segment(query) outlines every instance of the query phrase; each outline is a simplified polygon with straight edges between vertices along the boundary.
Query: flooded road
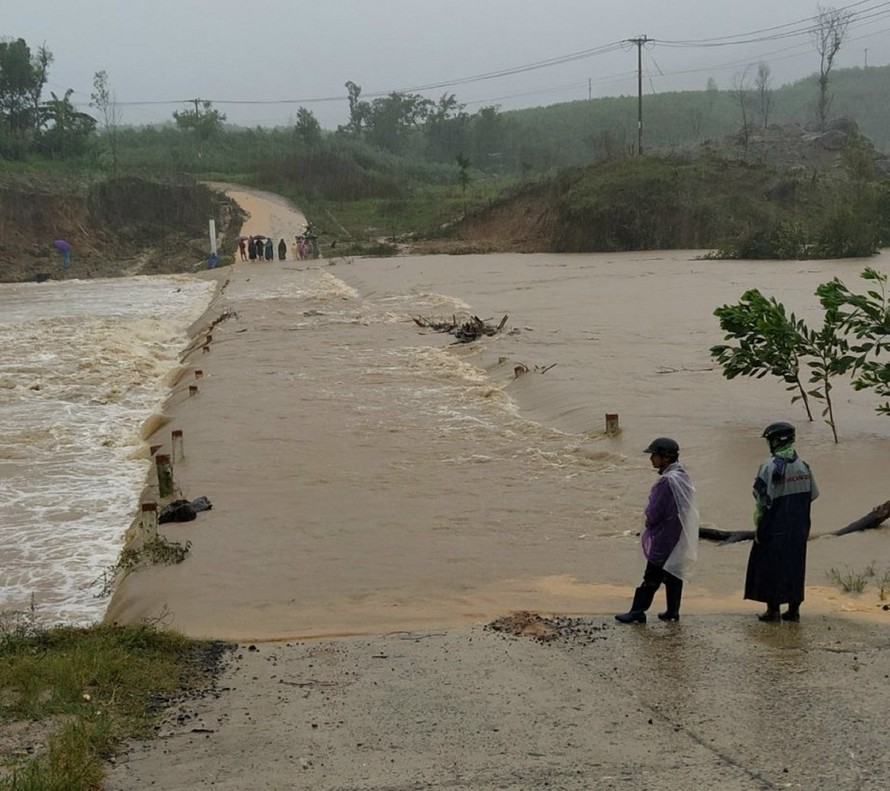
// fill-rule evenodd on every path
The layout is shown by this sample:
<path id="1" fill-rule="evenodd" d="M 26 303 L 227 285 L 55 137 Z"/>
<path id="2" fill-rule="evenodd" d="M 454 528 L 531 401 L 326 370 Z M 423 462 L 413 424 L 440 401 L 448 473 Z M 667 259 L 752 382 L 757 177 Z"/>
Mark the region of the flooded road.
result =
<path id="1" fill-rule="evenodd" d="M 192 557 L 181 567 L 157 568 L 125 579 L 109 614 L 134 620 L 171 607 L 177 625 L 189 633 L 256 639 L 476 623 L 514 609 L 580 614 L 621 611 L 641 572 L 638 532 L 654 473 L 642 451 L 655 435 L 674 436 L 698 492 L 702 523 L 731 531 L 751 527 L 753 476 L 767 449 L 759 433 L 772 420 L 790 419 L 798 424 L 798 450 L 811 464 L 822 492 L 814 510 L 814 534 L 828 534 L 888 498 L 881 470 L 890 432 L 890 420 L 874 414 L 875 399 L 840 385 L 836 391 L 840 445 L 822 422 L 807 423 L 778 380 L 725 380 L 707 352 L 722 337 L 712 310 L 756 286 L 811 322 L 817 317 L 816 285 L 838 275 L 855 286 L 862 262 L 746 262 L 697 260 L 692 252 L 609 255 L 518 255 L 446 256 L 240 264 L 225 273 L 230 282 L 205 319 L 231 309 L 238 318 L 217 325 L 210 353 L 185 361 L 206 371 L 199 400 L 174 396 L 167 409 L 189 438 L 187 459 L 176 470 L 188 497 L 207 495 L 215 510 L 168 533 L 193 542 Z M 807 608 L 882 613 L 876 587 L 861 597 L 844 596 L 827 581 L 830 568 L 883 568 L 887 536 L 879 532 L 812 541 Z M 748 546 L 703 546 L 697 572 L 685 593 L 684 612 L 756 612 L 741 596 Z M 502 333 L 471 344 L 454 346 L 452 336 L 417 327 L 412 317 L 448 318 L 456 314 L 508 320 Z M 619 413 L 622 430 L 616 437 L 604 434 L 604 414 Z M 249 222 L 266 229 L 263 201 L 256 198 Z"/>

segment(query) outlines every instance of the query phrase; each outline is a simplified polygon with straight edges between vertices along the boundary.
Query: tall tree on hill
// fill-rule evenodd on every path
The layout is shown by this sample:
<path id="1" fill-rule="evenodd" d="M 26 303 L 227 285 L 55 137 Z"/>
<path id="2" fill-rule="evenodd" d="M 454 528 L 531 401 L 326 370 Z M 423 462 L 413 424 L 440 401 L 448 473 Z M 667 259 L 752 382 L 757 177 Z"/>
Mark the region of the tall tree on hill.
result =
<path id="1" fill-rule="evenodd" d="M 108 144 L 112 159 L 113 174 L 117 175 L 118 129 L 120 125 L 120 112 L 112 90 L 111 90 L 107 73 L 102 70 L 95 73 L 93 81 L 94 91 L 91 95 L 90 106 L 96 108 L 100 113 L 103 124 L 105 139 Z"/>
<path id="2" fill-rule="evenodd" d="M 758 65 L 757 75 L 755 79 L 755 90 L 762 124 L 765 129 L 768 125 L 769 117 L 772 108 L 773 94 L 770 84 L 771 70 L 769 65 L 765 62 L 761 61 Z"/>
<path id="3" fill-rule="evenodd" d="M 41 121 L 40 107 L 42 92 L 48 78 L 48 68 L 54 57 L 44 45 L 33 55 L 25 40 L 20 38 L 13 41 L 0 41 L 0 155 L 18 157 L 25 155 L 39 129 Z"/>
<path id="4" fill-rule="evenodd" d="M 347 81 L 344 86 L 347 87 L 349 111 L 349 120 L 347 124 L 338 127 L 339 132 L 348 134 L 354 137 L 360 137 L 365 127 L 370 111 L 370 106 L 368 102 L 360 99 L 362 87 L 351 81 Z"/>
<path id="5" fill-rule="evenodd" d="M 733 79 L 733 84 L 732 93 L 739 108 L 742 122 L 742 126 L 740 139 L 742 143 L 744 153 L 743 158 L 747 160 L 747 155 L 749 139 L 749 117 L 751 101 L 751 92 L 749 80 L 748 66 L 744 71 L 736 74 Z"/>
<path id="6" fill-rule="evenodd" d="M 836 56 L 842 45 L 852 18 L 852 11 L 845 9 L 839 9 L 819 6 L 817 15 L 814 19 L 814 26 L 811 33 L 816 50 L 820 57 L 820 67 L 818 83 L 819 87 L 819 96 L 818 107 L 820 126 L 824 131 L 832 99 L 828 91 L 829 77 Z"/>

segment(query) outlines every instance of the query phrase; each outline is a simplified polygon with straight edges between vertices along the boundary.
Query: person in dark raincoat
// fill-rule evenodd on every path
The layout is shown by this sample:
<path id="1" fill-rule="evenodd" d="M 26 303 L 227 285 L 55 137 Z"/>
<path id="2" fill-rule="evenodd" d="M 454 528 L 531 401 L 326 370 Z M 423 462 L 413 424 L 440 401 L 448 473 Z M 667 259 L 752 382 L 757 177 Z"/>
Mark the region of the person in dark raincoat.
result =
<path id="1" fill-rule="evenodd" d="M 765 603 L 768 609 L 757 617 L 762 621 L 799 621 L 799 606 L 804 600 L 806 553 L 811 523 L 811 502 L 818 497 L 819 492 L 809 466 L 797 454 L 794 448 L 796 434 L 794 426 L 785 421 L 768 425 L 761 436 L 769 442 L 771 457 L 759 467 L 753 490 L 755 501 L 755 536 L 747 568 L 744 598 Z M 788 604 L 787 612 L 780 613 L 780 604 Z"/>
<path id="2" fill-rule="evenodd" d="M 646 612 L 663 582 L 665 586 L 667 609 L 657 615 L 660 620 L 678 622 L 684 580 L 688 575 L 697 557 L 699 516 L 695 501 L 695 490 L 687 473 L 678 460 L 680 448 L 675 439 L 660 437 L 652 441 L 645 451 L 650 457 L 650 463 L 658 471 L 659 479 L 651 488 L 645 514 L 645 529 L 640 540 L 647 561 L 642 583 L 635 591 L 630 611 L 614 616 L 617 621 L 624 624 L 645 623 L 647 619 Z"/>
<path id="3" fill-rule="evenodd" d="M 264 248 L 265 256 L 265 260 L 272 261 L 274 257 L 274 245 L 271 238 L 267 238 L 265 242 Z"/>
<path id="4" fill-rule="evenodd" d="M 278 245 L 278 256 L 279 260 L 286 260 L 287 254 L 287 245 L 284 239 L 281 238 Z"/>
<path id="5" fill-rule="evenodd" d="M 257 242 L 252 236 L 248 241 L 247 249 L 248 253 L 249 260 L 257 260 Z"/>

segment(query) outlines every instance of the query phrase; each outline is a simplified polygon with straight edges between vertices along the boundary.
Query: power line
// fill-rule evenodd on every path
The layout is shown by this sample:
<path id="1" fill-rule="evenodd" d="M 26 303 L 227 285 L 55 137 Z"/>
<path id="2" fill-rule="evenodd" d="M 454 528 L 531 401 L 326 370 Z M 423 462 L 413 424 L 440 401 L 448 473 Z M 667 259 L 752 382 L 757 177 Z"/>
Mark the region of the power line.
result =
<path id="1" fill-rule="evenodd" d="M 735 35 L 693 40 L 656 40 L 658 44 L 665 46 L 688 47 L 713 47 L 755 43 L 805 35 L 809 35 L 817 28 L 818 24 L 815 17 L 811 17 L 793 22 Z M 882 2 L 870 8 L 857 12 L 850 10 L 869 3 L 873 0 L 859 0 L 861 1 L 836 9 L 841 12 L 850 11 L 855 19 L 868 19 L 890 13 L 890 10 L 878 13 L 878 9 L 890 6 L 890 2 Z M 790 31 L 785 28 L 796 28 Z"/>
<path id="2" fill-rule="evenodd" d="M 516 75 L 613 53 L 626 47 L 628 43 L 636 44 L 636 39 L 629 39 L 513 67 L 401 89 L 364 93 L 363 98 L 381 98 L 396 93 L 414 93 L 476 83 Z M 646 38 L 646 43 L 673 48 L 709 48 L 768 42 L 810 35 L 816 28 L 814 17 L 735 35 L 693 40 L 675 40 Z M 853 13 L 851 29 L 857 29 L 890 16 L 890 1 L 875 3 L 871 0 L 860 0 L 837 9 Z M 261 100 L 255 99 L 207 99 L 215 105 L 259 106 L 324 104 L 344 101 L 344 94 L 329 96 Z M 122 107 L 168 106 L 194 103 L 194 98 L 179 99 L 120 101 L 115 104 Z M 726 68 L 733 64 L 726 64 L 696 69 L 669 71 L 665 74 L 686 74 Z M 618 75 L 595 82 L 617 82 Z M 532 94 L 515 94 L 498 99 L 514 98 Z M 788 53 L 787 47 L 775 53 Z M 478 105 L 486 100 L 471 102 Z M 547 90 L 532 92 L 537 95 Z M 639 81 L 641 68 L 637 70 Z M 85 103 L 76 106 L 83 107 L 89 104 Z"/>

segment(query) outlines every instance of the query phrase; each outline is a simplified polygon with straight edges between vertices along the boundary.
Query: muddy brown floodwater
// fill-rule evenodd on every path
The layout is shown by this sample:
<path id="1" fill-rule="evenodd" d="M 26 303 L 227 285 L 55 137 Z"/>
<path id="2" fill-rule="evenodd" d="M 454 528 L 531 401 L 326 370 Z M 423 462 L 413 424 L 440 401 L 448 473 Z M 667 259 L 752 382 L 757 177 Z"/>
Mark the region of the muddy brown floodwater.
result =
<path id="1" fill-rule="evenodd" d="M 176 472 L 189 497 L 207 495 L 215 509 L 194 523 L 169 528 L 168 534 L 194 542 L 188 563 L 133 575 L 124 581 L 111 607 L 112 617 L 133 620 L 173 610 L 173 624 L 190 634 L 259 639 L 481 622 L 515 608 L 569 614 L 608 612 L 622 606 L 641 572 L 637 533 L 653 471 L 642 451 L 654 435 L 675 436 L 698 492 L 702 523 L 731 531 L 751 527 L 751 482 L 767 448 L 758 435 L 768 422 L 788 418 L 798 425 L 800 454 L 811 463 L 822 493 L 814 508 L 813 534 L 828 534 L 888 498 L 884 467 L 890 420 L 874 414 L 875 398 L 841 384 L 834 390 L 840 444 L 820 419 L 810 424 L 778 380 L 725 379 L 707 352 L 722 336 L 712 310 L 756 286 L 814 324 L 818 316 L 815 286 L 836 276 L 856 287 L 862 261 L 768 262 L 697 260 L 695 251 L 628 254 L 446 256 L 237 264 L 224 272 L 230 283 L 208 313 L 207 323 L 226 309 L 238 315 L 214 328 L 212 349 L 187 361 L 205 370 L 199 399 L 175 393 L 167 410 L 187 436 L 187 457 Z M 855 599 L 840 595 L 827 580 L 828 569 L 883 567 L 887 538 L 879 531 L 841 538 L 821 537 L 811 542 L 807 608 L 877 610 L 877 596 Z M 685 612 L 751 611 L 740 599 L 748 545 L 703 546 L 696 574 L 686 591 Z M 441 318 L 463 313 L 494 320 L 509 315 L 503 334 L 465 345 L 452 345 L 453 337 L 417 327 L 412 316 Z M 284 237 L 304 220 L 282 204 L 239 191 L 236 196 L 251 214 L 245 230 Z M 604 414 L 620 414 L 621 434 L 605 435 Z M 886 267 L 886 253 L 870 264 Z"/>

